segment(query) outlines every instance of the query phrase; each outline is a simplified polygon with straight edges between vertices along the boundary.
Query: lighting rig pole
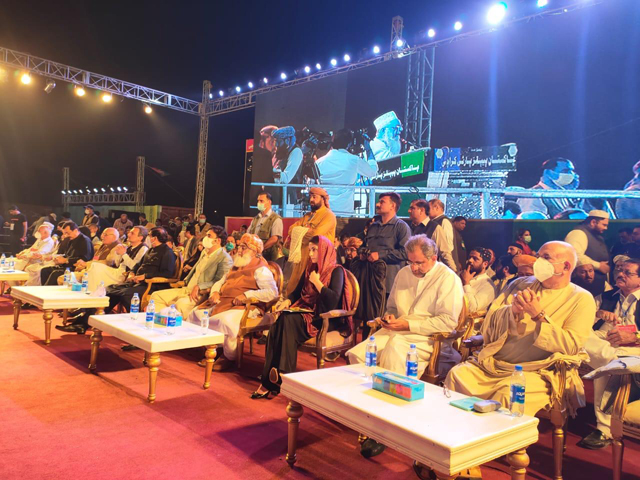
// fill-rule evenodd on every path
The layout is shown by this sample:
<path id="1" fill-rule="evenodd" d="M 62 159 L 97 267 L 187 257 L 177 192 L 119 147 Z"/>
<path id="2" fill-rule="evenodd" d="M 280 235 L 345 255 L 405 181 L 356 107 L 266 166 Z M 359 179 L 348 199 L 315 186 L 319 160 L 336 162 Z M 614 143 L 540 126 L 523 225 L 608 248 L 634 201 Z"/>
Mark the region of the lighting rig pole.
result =
<path id="1" fill-rule="evenodd" d="M 145 156 L 137 156 L 137 171 L 136 194 L 136 198 L 135 207 L 137 212 L 141 211 L 144 204 L 144 200 L 145 194 L 144 190 L 145 168 Z"/>
<path id="2" fill-rule="evenodd" d="M 403 17 L 399 16 L 392 17 L 392 22 L 391 39 L 389 52 L 393 52 L 398 50 L 397 42 L 399 40 L 404 43 L 403 34 Z"/>
<path id="3" fill-rule="evenodd" d="M 63 192 L 69 191 L 70 185 L 70 171 L 69 167 L 63 167 Z M 64 194 L 62 196 L 63 212 L 69 211 L 69 196 Z"/>
<path id="4" fill-rule="evenodd" d="M 407 62 L 408 64 L 404 127 L 407 141 L 417 147 L 429 147 L 431 134 L 435 52 L 435 46 L 427 50 L 422 50 L 410 56 Z"/>
<path id="5" fill-rule="evenodd" d="M 206 79 L 203 83 L 203 91 L 202 100 L 199 113 L 200 117 L 200 126 L 198 152 L 196 187 L 196 192 L 194 206 L 194 213 L 196 217 L 203 212 L 204 206 L 205 187 L 206 179 L 206 168 L 208 141 L 209 121 L 209 115 L 207 115 L 207 105 L 209 101 L 209 95 L 211 91 L 211 82 Z"/>

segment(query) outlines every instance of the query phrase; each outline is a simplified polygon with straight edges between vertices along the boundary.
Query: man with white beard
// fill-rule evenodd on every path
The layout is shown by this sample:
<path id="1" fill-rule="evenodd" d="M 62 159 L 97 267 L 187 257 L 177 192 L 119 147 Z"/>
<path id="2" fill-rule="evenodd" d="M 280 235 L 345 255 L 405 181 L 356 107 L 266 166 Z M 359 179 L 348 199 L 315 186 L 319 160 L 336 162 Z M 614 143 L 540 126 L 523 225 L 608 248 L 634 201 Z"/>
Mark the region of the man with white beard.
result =
<path id="1" fill-rule="evenodd" d="M 376 136 L 370 143 L 371 149 L 376 161 L 380 161 L 400 154 L 401 149 L 400 134 L 403 130 L 401 121 L 398 118 L 394 111 L 390 111 L 376 118 L 373 123 L 377 131 Z"/>
<path id="2" fill-rule="evenodd" d="M 17 260 L 15 266 L 17 270 L 23 270 L 29 265 L 35 263 L 42 263 L 43 256 L 51 252 L 55 247 L 55 243 L 51 235 L 54 226 L 50 223 L 45 221 L 38 228 L 35 234 L 36 242 L 30 247 L 22 251 L 16 255 Z"/>
<path id="3" fill-rule="evenodd" d="M 244 234 L 238 243 L 233 268 L 220 280 L 212 286 L 209 299 L 191 312 L 188 321 L 199 325 L 205 310 L 209 310 L 210 320 L 210 328 L 225 333 L 223 348 L 224 355 L 218 357 L 213 367 L 214 371 L 224 371 L 233 367 L 237 352 L 237 336 L 247 300 L 251 299 L 258 302 L 255 305 L 255 315 L 264 311 L 264 305 L 277 297 L 279 293 L 275 280 L 264 259 L 261 255 L 263 250 L 263 241 L 254 234 Z"/>

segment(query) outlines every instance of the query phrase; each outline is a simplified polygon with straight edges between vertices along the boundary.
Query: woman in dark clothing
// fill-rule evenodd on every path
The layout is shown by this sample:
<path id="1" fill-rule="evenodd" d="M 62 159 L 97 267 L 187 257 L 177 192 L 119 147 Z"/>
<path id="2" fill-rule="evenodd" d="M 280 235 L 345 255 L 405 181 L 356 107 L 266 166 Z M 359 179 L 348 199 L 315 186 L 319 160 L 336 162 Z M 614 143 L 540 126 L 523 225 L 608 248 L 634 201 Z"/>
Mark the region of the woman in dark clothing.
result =
<path id="1" fill-rule="evenodd" d="M 287 300 L 281 301 L 275 308 L 280 312 L 279 316 L 269 329 L 265 355 L 265 364 L 262 377 L 262 384 L 257 391 L 252 394 L 251 398 L 268 398 L 270 392 L 278 393 L 280 388 L 280 374 L 294 372 L 296 369 L 298 345 L 317 335 L 319 329 L 322 325 L 320 314 L 335 309 L 347 309 L 352 295 L 350 285 L 345 283 L 345 269 L 336 263 L 336 252 L 331 241 L 323 236 L 315 236 L 309 242 L 309 262 L 303 280 Z M 343 329 L 347 335 L 351 333 L 352 319 L 339 318 L 332 321 L 330 330 Z"/>

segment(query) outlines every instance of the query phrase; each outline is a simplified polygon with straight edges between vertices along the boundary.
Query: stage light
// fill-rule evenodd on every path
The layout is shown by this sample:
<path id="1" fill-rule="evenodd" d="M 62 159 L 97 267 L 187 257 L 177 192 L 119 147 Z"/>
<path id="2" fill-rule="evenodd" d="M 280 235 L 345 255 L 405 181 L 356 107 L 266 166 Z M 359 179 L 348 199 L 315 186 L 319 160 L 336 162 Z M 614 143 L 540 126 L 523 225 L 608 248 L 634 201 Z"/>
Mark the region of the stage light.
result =
<path id="1" fill-rule="evenodd" d="M 248 82 L 248 88 L 251 89 L 255 86 L 254 85 L 252 82 Z"/>
<path id="2" fill-rule="evenodd" d="M 337 65 L 337 61 L 335 58 L 330 60 L 330 64 L 334 67 Z"/>
<path id="3" fill-rule="evenodd" d="M 211 93 L 209 93 L 209 99 L 212 99 L 213 98 L 213 94 Z"/>
<path id="4" fill-rule="evenodd" d="M 454 29 L 457 31 L 459 31 L 461 30 L 463 26 L 462 22 L 458 21 L 456 21 L 454 25 Z"/>
<path id="5" fill-rule="evenodd" d="M 399 38 L 396 42 L 396 47 L 398 48 L 402 48 L 404 46 L 405 42 L 403 39 Z"/>
<path id="6" fill-rule="evenodd" d="M 487 14 L 487 21 L 491 24 L 497 24 L 503 20 L 506 14 L 507 10 L 507 4 L 504 2 L 500 2 L 493 5 L 489 10 Z"/>
<path id="7" fill-rule="evenodd" d="M 118 192 L 121 192 L 122 191 L 121 187 L 118 186 L 117 189 Z"/>
<path id="8" fill-rule="evenodd" d="M 268 83 L 268 78 L 266 77 L 265 76 L 262 80 L 262 81 L 266 86 Z"/>
<path id="9" fill-rule="evenodd" d="M 538 8 L 542 8 L 548 5 L 548 0 L 537 0 L 537 6 Z"/>
<path id="10" fill-rule="evenodd" d="M 287 78 L 287 77 L 286 73 L 282 72 L 280 75 L 280 77 L 282 80 L 286 80 Z"/>
<path id="11" fill-rule="evenodd" d="M 346 63 L 347 61 L 347 63 L 351 61 L 351 58 L 349 54 L 345 54 L 343 58 Z"/>
<path id="12" fill-rule="evenodd" d="M 235 89 L 236 92 L 239 93 L 241 92 L 241 88 L 240 86 L 236 86 Z"/>
<path id="13" fill-rule="evenodd" d="M 111 192 L 114 192 L 114 188 L 113 187 L 109 187 Z"/>
<path id="14" fill-rule="evenodd" d="M 304 67 L 304 69 L 305 73 L 309 74 L 311 70 L 310 65 L 309 67 L 308 65 Z"/>
<path id="15" fill-rule="evenodd" d="M 26 85 L 28 85 L 30 84 L 32 80 L 30 74 L 28 73 L 23 73 L 21 77 L 21 82 Z"/>
<path id="16" fill-rule="evenodd" d="M 66 194 L 65 190 L 63 190 L 61 191 L 62 195 L 65 195 Z"/>
<path id="17" fill-rule="evenodd" d="M 56 86 L 55 80 L 49 79 L 44 89 L 44 90 L 48 95 Z"/>
<path id="18" fill-rule="evenodd" d="M 81 86 L 76 85 L 74 88 L 74 91 L 77 96 L 82 97 L 84 96 L 86 92 L 85 91 L 83 87 Z"/>
<path id="19" fill-rule="evenodd" d="M 73 190 L 74 195 L 75 194 L 78 194 L 78 191 L 77 190 Z"/>
<path id="20" fill-rule="evenodd" d="M 102 96 L 102 99 L 104 103 L 110 103 L 112 99 L 112 95 L 108 93 L 104 93 Z"/>
<path id="21" fill-rule="evenodd" d="M 147 114 L 151 114 L 153 110 L 152 109 L 150 105 L 146 104 L 145 104 L 144 108 L 144 112 Z"/>
<path id="22" fill-rule="evenodd" d="M 430 39 L 431 38 L 435 37 L 436 33 L 435 29 L 431 28 L 429 30 L 428 28 L 427 35 Z"/>
<path id="23" fill-rule="evenodd" d="M 104 188 L 101 188 L 101 190 L 104 194 L 106 191 Z"/>
<path id="24" fill-rule="evenodd" d="M 316 68 L 317 70 L 321 70 L 322 67 L 320 63 L 316 63 Z"/>
<path id="25" fill-rule="evenodd" d="M 218 92 L 220 97 L 223 97 L 224 96 L 224 92 L 223 90 L 219 90 L 219 92 Z"/>
<path id="26" fill-rule="evenodd" d="M 376 45 L 376 46 L 373 47 L 373 53 L 377 55 L 378 54 L 379 54 L 381 50 L 380 51 L 380 47 Z"/>
<path id="27" fill-rule="evenodd" d="M 123 189 L 126 193 L 128 190 L 128 188 L 127 187 L 123 187 Z"/>

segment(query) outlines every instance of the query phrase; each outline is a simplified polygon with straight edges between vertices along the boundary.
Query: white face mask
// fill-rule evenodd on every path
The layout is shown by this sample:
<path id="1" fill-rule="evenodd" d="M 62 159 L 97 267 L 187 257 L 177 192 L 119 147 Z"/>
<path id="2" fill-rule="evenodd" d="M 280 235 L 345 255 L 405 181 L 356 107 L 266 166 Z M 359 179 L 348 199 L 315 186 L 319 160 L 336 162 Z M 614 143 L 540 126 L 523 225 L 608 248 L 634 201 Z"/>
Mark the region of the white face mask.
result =
<path id="1" fill-rule="evenodd" d="M 534 275 L 537 280 L 541 283 L 551 278 L 555 275 L 562 275 L 562 273 L 556 273 L 553 265 L 561 262 L 550 262 L 549 260 L 542 258 L 537 258 L 533 266 Z"/>
<path id="2" fill-rule="evenodd" d="M 199 223 L 202 225 L 204 225 L 206 221 L 206 219 L 199 219 Z"/>
<path id="3" fill-rule="evenodd" d="M 260 212 L 264 212 L 266 208 L 264 204 L 263 203 L 259 203 L 257 204 L 257 208 Z"/>
<path id="4" fill-rule="evenodd" d="M 212 241 L 214 240 L 207 236 L 206 236 L 202 239 L 202 243 L 205 248 L 208 249 L 212 248 L 214 242 Z"/>
<path id="5" fill-rule="evenodd" d="M 554 180 L 556 181 L 554 182 L 560 186 L 566 186 L 570 184 L 575 180 L 575 176 L 573 174 L 565 173 L 559 173 L 558 179 Z"/>

